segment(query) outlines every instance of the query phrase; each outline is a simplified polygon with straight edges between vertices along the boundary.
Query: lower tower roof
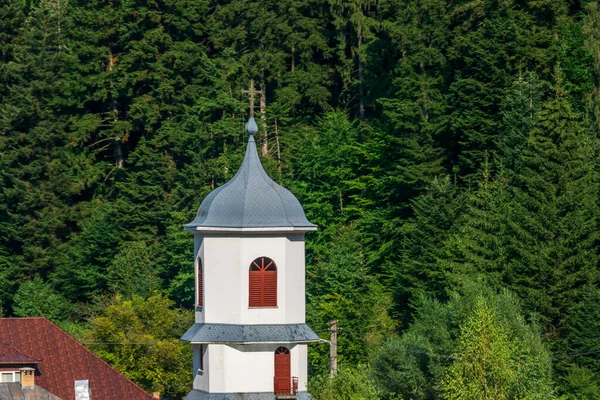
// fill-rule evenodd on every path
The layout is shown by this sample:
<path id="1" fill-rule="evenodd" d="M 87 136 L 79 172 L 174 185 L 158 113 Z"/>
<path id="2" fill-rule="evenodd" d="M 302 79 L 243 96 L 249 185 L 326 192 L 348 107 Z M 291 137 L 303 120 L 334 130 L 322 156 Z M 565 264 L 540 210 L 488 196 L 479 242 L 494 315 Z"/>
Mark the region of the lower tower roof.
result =
<path id="1" fill-rule="evenodd" d="M 302 343 L 317 342 L 322 340 L 306 323 L 292 324 L 253 324 L 245 325 L 210 323 L 195 323 L 181 338 L 182 341 L 193 343 L 202 344 L 218 343 L 225 344 L 276 343 Z"/>

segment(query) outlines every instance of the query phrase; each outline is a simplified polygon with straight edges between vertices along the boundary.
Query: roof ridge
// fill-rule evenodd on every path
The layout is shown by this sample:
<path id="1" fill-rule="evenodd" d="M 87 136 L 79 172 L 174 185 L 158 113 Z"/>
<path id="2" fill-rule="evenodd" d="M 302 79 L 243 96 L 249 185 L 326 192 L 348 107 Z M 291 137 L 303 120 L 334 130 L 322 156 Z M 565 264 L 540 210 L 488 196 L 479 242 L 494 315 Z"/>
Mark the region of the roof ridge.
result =
<path id="1" fill-rule="evenodd" d="M 149 399 L 153 399 L 152 395 L 144 390 L 141 386 L 138 385 L 110 364 L 101 358 L 92 351 L 62 329 L 51 321 L 44 317 L 36 317 L 43 320 L 62 335 L 75 342 L 76 344 L 89 353 L 98 360 L 116 372 L 125 379 L 128 384 L 136 389 L 139 389 L 147 395 Z"/>
<path id="2" fill-rule="evenodd" d="M 31 362 L 33 363 L 38 363 L 42 361 L 40 360 L 39 360 L 26 354 L 15 347 L 9 343 L 4 342 L 0 342 L 0 346 L 1 344 L 5 349 L 9 349 L 13 351 L 18 354 L 18 355 L 26 358 L 33 361 Z M 0 355 L 1 358 L 3 356 L 1 355 Z"/>

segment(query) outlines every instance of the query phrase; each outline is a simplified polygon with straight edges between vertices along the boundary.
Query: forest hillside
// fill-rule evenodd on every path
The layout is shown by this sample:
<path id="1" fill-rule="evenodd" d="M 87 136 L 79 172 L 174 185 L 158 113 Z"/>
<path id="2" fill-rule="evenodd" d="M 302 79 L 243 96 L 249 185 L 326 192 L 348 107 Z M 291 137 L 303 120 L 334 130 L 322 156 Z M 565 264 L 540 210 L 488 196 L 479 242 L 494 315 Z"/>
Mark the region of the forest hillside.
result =
<path id="1" fill-rule="evenodd" d="M 600 243 L 600 5 L 595 0 L 8 0 L 0 2 L 0 303 L 2 316 L 46 315 L 149 391 L 160 391 L 165 399 L 180 399 L 191 385 L 191 350 L 177 340 L 190 324 L 194 297 L 193 240 L 181 227 L 192 220 L 204 196 L 236 174 L 245 149 L 249 81 L 264 93 L 262 113 L 257 99 L 258 140 L 262 161 L 270 176 L 296 194 L 318 231 L 307 235 L 307 322 L 326 339 L 330 320 L 339 320 L 340 372 L 334 380 L 328 379 L 328 346 L 320 343 L 309 346 L 311 387 L 316 399 L 595 399 L 600 398 Z"/>

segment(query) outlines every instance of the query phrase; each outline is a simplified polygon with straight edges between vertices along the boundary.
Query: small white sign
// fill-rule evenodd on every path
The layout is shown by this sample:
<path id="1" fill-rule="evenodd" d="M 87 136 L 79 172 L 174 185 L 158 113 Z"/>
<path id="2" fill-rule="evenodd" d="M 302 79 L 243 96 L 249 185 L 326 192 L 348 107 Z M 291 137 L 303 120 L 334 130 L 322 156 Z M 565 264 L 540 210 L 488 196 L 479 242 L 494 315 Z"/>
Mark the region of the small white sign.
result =
<path id="1" fill-rule="evenodd" d="M 75 400 L 91 400 L 91 396 L 89 388 L 89 380 L 76 380 L 74 384 L 75 384 Z"/>

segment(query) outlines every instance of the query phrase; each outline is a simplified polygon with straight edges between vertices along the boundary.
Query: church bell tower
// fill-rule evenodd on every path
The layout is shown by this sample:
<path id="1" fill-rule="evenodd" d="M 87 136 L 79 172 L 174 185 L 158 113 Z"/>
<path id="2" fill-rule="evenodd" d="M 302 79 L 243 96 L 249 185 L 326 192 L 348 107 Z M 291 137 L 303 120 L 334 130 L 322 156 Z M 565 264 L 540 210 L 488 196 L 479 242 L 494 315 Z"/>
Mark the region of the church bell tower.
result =
<path id="1" fill-rule="evenodd" d="M 193 389 L 184 400 L 226 400 L 307 399 L 307 343 L 321 340 L 305 323 L 305 233 L 317 229 L 307 219 L 299 202 L 294 195 L 271 179 L 263 169 L 258 156 L 254 136 L 258 130 L 252 114 L 245 128 L 249 136 L 245 156 L 240 169 L 230 181 L 210 193 L 203 201 L 194 220 L 184 227 L 194 235 L 196 291 L 195 323 L 180 339 L 192 343 L 194 352 L 194 374 Z"/>

